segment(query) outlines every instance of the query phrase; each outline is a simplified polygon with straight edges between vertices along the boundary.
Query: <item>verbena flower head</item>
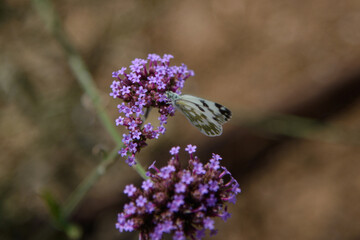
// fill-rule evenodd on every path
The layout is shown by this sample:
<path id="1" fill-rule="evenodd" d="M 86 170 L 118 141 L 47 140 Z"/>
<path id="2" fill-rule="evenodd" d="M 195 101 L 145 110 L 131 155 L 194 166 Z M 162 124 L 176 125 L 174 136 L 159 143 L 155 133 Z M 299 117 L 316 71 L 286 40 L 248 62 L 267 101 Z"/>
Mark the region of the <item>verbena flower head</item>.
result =
<path id="1" fill-rule="evenodd" d="M 130 166 L 135 164 L 135 153 L 139 152 L 142 147 L 146 146 L 146 140 L 151 139 L 158 138 L 160 134 L 164 134 L 166 130 L 164 126 L 167 122 L 168 116 L 173 116 L 175 110 L 172 105 L 167 104 L 166 91 L 171 91 L 180 94 L 186 79 L 194 74 L 193 70 L 188 70 L 186 65 L 176 66 L 170 66 L 170 60 L 173 56 L 165 53 L 162 58 L 158 55 L 154 54 L 149 54 L 146 60 L 137 58 L 132 61 L 132 65 L 129 66 L 130 72 L 126 73 L 127 68 L 124 67 L 112 73 L 112 77 L 116 78 L 111 85 L 112 92 L 109 94 L 114 98 L 120 98 L 124 102 L 118 105 L 119 112 L 123 114 L 116 121 L 116 125 L 121 125 L 126 127 L 130 132 L 123 135 L 123 142 L 126 146 L 118 152 L 122 156 L 128 156 L 126 161 Z M 150 107 L 157 108 L 160 114 L 159 121 L 159 125 L 156 127 L 150 123 L 144 124 L 143 116 Z"/>
<path id="2" fill-rule="evenodd" d="M 158 169 L 153 164 L 148 168 L 152 171 L 147 173 L 150 179 L 143 181 L 141 189 L 130 185 L 126 186 L 124 193 L 128 195 L 131 200 L 129 204 L 125 204 L 123 212 L 118 215 L 118 220 L 115 227 L 121 232 L 126 231 L 132 232 L 137 229 L 140 233 L 140 239 L 144 240 L 151 239 L 155 240 L 162 239 L 163 234 L 171 234 L 174 240 L 179 240 L 188 238 L 195 239 L 201 239 L 205 234 L 206 229 L 210 230 L 210 234 L 213 235 L 217 232 L 214 225 L 214 217 L 220 217 L 225 221 L 230 217 L 225 204 L 228 202 L 235 203 L 236 195 L 241 192 L 239 185 L 226 168 L 220 165 L 221 158 L 218 154 L 213 154 L 211 159 L 204 166 L 194 154 L 196 146 L 188 145 L 187 150 L 190 154 L 190 159 L 187 168 L 181 169 L 178 155 L 179 147 L 174 147 L 169 151 L 172 156 L 167 166 Z"/>

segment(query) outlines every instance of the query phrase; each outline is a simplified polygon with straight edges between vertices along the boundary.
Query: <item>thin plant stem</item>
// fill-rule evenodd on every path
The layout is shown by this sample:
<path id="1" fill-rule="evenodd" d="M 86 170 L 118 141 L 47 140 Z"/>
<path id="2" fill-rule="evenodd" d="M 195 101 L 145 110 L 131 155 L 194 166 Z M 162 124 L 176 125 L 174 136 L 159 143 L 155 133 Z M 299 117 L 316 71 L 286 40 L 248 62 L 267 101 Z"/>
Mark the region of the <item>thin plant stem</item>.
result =
<path id="1" fill-rule="evenodd" d="M 116 143 L 117 147 L 101 162 L 95 168 L 72 193 L 62 209 L 64 218 L 68 218 L 81 201 L 85 195 L 98 180 L 115 161 L 114 160 L 117 155 L 117 151 L 125 145 L 122 142 L 122 138 L 117 131 L 114 125 L 113 121 L 111 121 L 102 104 L 101 99 L 92 77 L 80 54 L 78 53 L 69 40 L 63 29 L 59 18 L 50 0 L 33 0 L 32 3 L 48 29 L 60 45 L 62 48 L 68 60 L 69 67 L 82 88 L 92 101 L 95 111 L 104 127 Z M 147 179 L 146 172 L 144 168 L 137 162 L 133 167 L 142 178 Z"/>
<path id="2" fill-rule="evenodd" d="M 68 218 L 78 205 L 81 201 L 87 192 L 90 190 L 94 183 L 96 183 L 99 179 L 106 171 L 108 167 L 112 165 L 114 161 L 118 151 L 120 149 L 120 145 L 118 147 L 113 149 L 95 168 L 78 186 L 69 197 L 62 208 L 62 217 L 66 219 Z"/>
<path id="3" fill-rule="evenodd" d="M 32 0 L 33 4 L 35 8 L 46 24 L 49 30 L 61 46 L 68 60 L 68 63 L 71 69 L 77 80 L 85 92 L 90 98 L 94 106 L 96 112 L 102 124 L 107 131 L 116 143 L 116 144 L 121 146 L 122 142 L 122 137 L 118 133 L 114 125 L 113 121 L 111 121 L 102 104 L 100 96 L 94 83 L 93 79 L 82 58 L 78 53 L 71 43 L 68 39 L 65 33 L 62 28 L 60 20 L 58 16 L 55 11 L 51 1 L 49 0 Z M 144 168 L 138 163 L 132 167 L 137 171 L 139 175 L 145 179 L 147 179 Z"/>

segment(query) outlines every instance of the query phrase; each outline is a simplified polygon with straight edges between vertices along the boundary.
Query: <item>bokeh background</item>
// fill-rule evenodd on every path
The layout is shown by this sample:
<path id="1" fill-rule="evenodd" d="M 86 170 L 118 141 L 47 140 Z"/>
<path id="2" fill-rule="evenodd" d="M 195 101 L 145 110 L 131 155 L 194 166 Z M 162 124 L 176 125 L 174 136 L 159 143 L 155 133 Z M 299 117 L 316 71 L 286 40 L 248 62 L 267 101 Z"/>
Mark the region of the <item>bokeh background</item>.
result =
<path id="1" fill-rule="evenodd" d="M 138 160 L 146 167 L 155 160 L 164 165 L 171 146 L 178 145 L 184 147 L 189 143 L 198 145 L 198 156 L 205 161 L 215 152 L 223 156 L 223 164 L 229 168 L 242 187 L 237 203 L 229 208 L 232 216 L 227 222 L 217 221 L 218 235 L 210 239 L 305 239 L 360 239 L 360 150 L 359 146 L 360 126 L 360 1 L 356 0 L 272 0 L 202 0 L 198 1 L 124 0 L 66 0 L 54 2 L 66 34 L 84 59 L 100 92 L 108 114 L 115 120 L 118 114 L 116 106 L 119 102 L 109 97 L 112 71 L 128 65 L 135 58 L 145 58 L 148 53 L 169 53 L 175 56 L 174 64 L 184 63 L 197 74 L 187 81 L 184 92 L 222 103 L 233 111 L 233 119 L 225 125 L 223 136 L 210 139 L 193 128 L 181 114 L 169 120 L 166 134 L 143 150 Z M 49 212 L 41 196 L 44 191 L 50 192 L 58 202 L 63 203 L 78 185 L 101 160 L 102 152 L 110 151 L 116 145 L 101 125 L 88 97 L 84 93 L 70 69 L 64 51 L 47 29 L 30 1 L 20 0 L 5 0 L 0 3 L 0 239 L 67 239 L 67 235 L 53 226 Z M 131 183 L 139 184 L 142 179 L 119 158 L 85 197 L 70 219 L 82 230 L 81 239 L 137 239 L 137 234 L 118 233 L 114 226 L 117 214 L 127 200 L 122 192 L 125 185 Z M 273 120 L 267 121 L 273 113 L 282 113 Z"/>

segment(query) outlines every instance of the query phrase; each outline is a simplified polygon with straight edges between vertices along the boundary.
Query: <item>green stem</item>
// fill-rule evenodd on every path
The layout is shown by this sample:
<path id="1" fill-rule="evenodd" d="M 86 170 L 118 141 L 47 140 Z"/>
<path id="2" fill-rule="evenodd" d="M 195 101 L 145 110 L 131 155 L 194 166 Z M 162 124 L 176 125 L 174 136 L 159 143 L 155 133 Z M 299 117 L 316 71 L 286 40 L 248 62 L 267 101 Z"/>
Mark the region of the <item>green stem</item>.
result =
<path id="1" fill-rule="evenodd" d="M 47 27 L 61 46 L 65 52 L 70 67 L 77 80 L 85 92 L 90 98 L 94 106 L 96 112 L 99 117 L 102 124 L 114 140 L 117 145 L 122 145 L 122 137 L 118 133 L 116 129 L 113 121 L 111 121 L 102 104 L 101 99 L 90 73 L 81 57 L 68 39 L 67 36 L 63 30 L 59 19 L 50 0 L 33 0 L 33 4 L 36 9 L 43 20 L 47 25 Z M 137 163 L 134 168 L 138 173 L 141 176 L 146 179 L 145 171 L 143 167 L 138 163 Z"/>
<path id="2" fill-rule="evenodd" d="M 67 201 L 65 203 L 62 209 L 62 218 L 67 219 L 78 205 L 81 201 L 85 195 L 98 180 L 106 171 L 109 166 L 111 166 L 114 161 L 118 151 L 120 148 L 120 146 L 116 147 L 118 148 L 113 149 L 103 161 L 98 165 L 96 167 L 78 186 L 69 197 Z"/>
<path id="3" fill-rule="evenodd" d="M 76 79 L 85 92 L 90 98 L 94 106 L 97 115 L 98 115 L 101 122 L 104 127 L 116 143 L 117 147 L 90 173 L 71 195 L 65 204 L 63 209 L 63 213 L 65 218 L 69 217 L 73 211 L 89 190 L 98 180 L 100 176 L 104 174 L 109 167 L 111 165 L 115 162 L 114 160 L 117 155 L 117 151 L 125 145 L 122 142 L 122 138 L 118 133 L 113 121 L 111 121 L 102 104 L 100 96 L 94 83 L 93 79 L 82 58 L 70 42 L 61 25 L 60 19 L 55 11 L 51 1 L 49 0 L 32 0 L 33 5 L 51 33 L 61 46 L 68 60 L 68 63 Z M 142 178 L 147 179 L 146 172 L 144 168 L 137 162 L 133 167 Z"/>
<path id="4" fill-rule="evenodd" d="M 101 122 L 107 131 L 111 136 L 117 144 L 122 144 L 122 137 L 118 133 L 116 129 L 113 121 L 111 121 L 103 106 L 102 105 L 100 97 L 96 87 L 91 76 L 84 63 L 81 57 L 77 54 L 73 54 L 69 52 L 68 55 L 69 66 L 71 67 L 72 71 L 76 77 L 76 78 L 86 93 L 90 98 L 95 108 L 95 110 L 100 119 Z"/>

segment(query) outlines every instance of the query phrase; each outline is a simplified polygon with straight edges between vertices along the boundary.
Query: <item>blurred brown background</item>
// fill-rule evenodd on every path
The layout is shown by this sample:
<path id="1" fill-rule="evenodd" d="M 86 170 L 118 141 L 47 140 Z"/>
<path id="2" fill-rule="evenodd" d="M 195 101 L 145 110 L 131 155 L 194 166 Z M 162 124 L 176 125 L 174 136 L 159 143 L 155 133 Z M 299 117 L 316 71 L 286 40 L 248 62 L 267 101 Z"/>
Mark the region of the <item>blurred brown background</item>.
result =
<path id="1" fill-rule="evenodd" d="M 255 129 L 242 125 L 245 112 L 281 112 L 315 119 L 348 131 L 352 135 L 359 133 L 360 109 L 360 0 L 312 0 L 298 1 L 290 0 L 258 1 L 243 0 L 205 1 L 115 0 L 94 1 L 54 1 L 68 35 L 87 63 L 112 119 L 117 117 L 116 101 L 109 97 L 112 71 L 128 65 L 135 58 L 145 58 L 148 53 L 169 53 L 175 56 L 173 64 L 185 63 L 197 76 L 188 79 L 184 92 L 220 102 L 233 111 L 233 119 L 225 125 L 223 135 L 217 138 L 209 138 L 196 131 L 180 113 L 168 121 L 167 133 L 141 152 L 139 159 L 146 167 L 156 160 L 163 165 L 172 145 L 198 144 L 198 156 L 205 161 L 215 151 L 223 156 L 223 164 L 228 167 L 240 183 L 243 191 L 236 205 L 231 206 L 232 217 L 227 222 L 217 221 L 218 235 L 210 239 L 347 239 L 351 240 L 360 239 L 360 150 L 358 144 L 348 143 L 346 133 L 340 141 L 332 142 L 325 136 L 314 138 L 292 138 L 285 134 L 263 131 L 261 124 Z M 30 2 L 23 0 L 0 1 L 0 165 L 0 239 L 66 239 L 65 235 L 51 226 L 49 214 L 39 194 L 48 189 L 62 203 L 85 176 L 94 168 L 101 158 L 100 150 L 110 151 L 115 145 L 99 122 L 87 98 L 72 74 L 62 49 L 46 29 Z M 125 184 L 141 182 L 140 177 L 119 159 L 89 193 L 70 219 L 83 229 L 83 239 L 138 239 L 136 234 L 119 234 L 114 226 L 117 214 L 126 200 L 122 192 Z"/>

